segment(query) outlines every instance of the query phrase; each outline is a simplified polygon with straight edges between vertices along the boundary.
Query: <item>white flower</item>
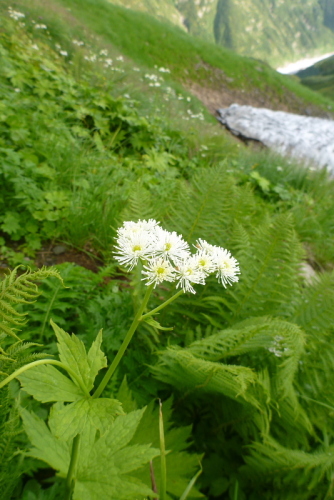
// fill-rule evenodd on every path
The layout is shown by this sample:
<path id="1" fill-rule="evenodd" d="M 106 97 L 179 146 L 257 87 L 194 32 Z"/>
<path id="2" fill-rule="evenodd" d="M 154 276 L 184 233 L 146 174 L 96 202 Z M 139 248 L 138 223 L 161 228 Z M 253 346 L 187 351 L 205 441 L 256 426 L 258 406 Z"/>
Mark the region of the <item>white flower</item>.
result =
<path id="1" fill-rule="evenodd" d="M 129 236 L 120 236 L 117 240 L 117 244 L 115 247 L 116 251 L 115 257 L 119 262 L 130 270 L 132 270 L 137 263 L 139 259 L 148 260 L 154 255 L 154 248 L 151 233 L 144 231 L 136 232 Z"/>
<path id="2" fill-rule="evenodd" d="M 61 50 L 59 51 L 60 55 L 61 55 L 65 57 L 69 56 L 68 55 L 67 51 L 63 50 Z"/>
<path id="3" fill-rule="evenodd" d="M 22 18 L 25 18 L 25 14 L 18 11 L 13 10 L 12 7 L 8 7 L 9 16 L 13 19 L 16 20 L 18 20 Z"/>
<path id="4" fill-rule="evenodd" d="M 237 282 L 239 278 L 237 276 L 240 272 L 238 261 L 232 257 L 229 251 L 225 249 L 220 247 L 216 247 L 213 257 L 216 265 L 217 274 L 218 282 L 221 282 L 225 288 L 227 284 L 232 285 L 233 282 Z"/>
<path id="5" fill-rule="evenodd" d="M 78 41 L 80 40 L 73 39 L 72 42 L 73 44 L 79 46 L 83 46 L 84 44 L 84 42 L 82 41 Z"/>
<path id="6" fill-rule="evenodd" d="M 213 254 L 218 247 L 215 246 L 208 243 L 206 240 L 199 239 L 196 241 L 196 245 L 194 245 L 198 250 L 199 251 L 203 251 L 210 255 L 214 255 Z"/>
<path id="7" fill-rule="evenodd" d="M 146 285 L 150 285 L 154 283 L 156 287 L 156 285 L 162 283 L 163 281 L 167 281 L 171 282 L 175 280 L 175 270 L 168 261 L 162 258 L 156 258 L 158 259 L 153 259 L 149 261 L 147 265 L 143 265 L 146 270 L 141 273 L 147 276 L 142 280 L 147 280 Z"/>
<path id="8" fill-rule="evenodd" d="M 205 284 L 205 275 L 202 270 L 198 268 L 196 256 L 191 256 L 179 262 L 176 271 L 177 279 L 179 280 L 176 286 L 178 288 L 179 286 L 182 287 L 183 291 L 186 292 L 196 293 L 191 283 L 196 284 Z"/>
<path id="9" fill-rule="evenodd" d="M 199 250 L 195 256 L 194 256 L 196 260 L 198 268 L 207 276 L 216 270 L 216 266 L 212 256 L 207 251 L 203 250 Z"/>
<path id="10" fill-rule="evenodd" d="M 124 222 L 122 227 L 117 230 L 118 236 L 131 237 L 136 233 L 147 232 L 151 232 L 153 236 L 155 230 L 158 225 L 157 221 L 153 219 L 147 220 L 139 220 L 138 222 L 128 221 Z"/>
<path id="11" fill-rule="evenodd" d="M 172 260 L 175 264 L 178 260 L 187 258 L 189 255 L 189 247 L 188 243 L 183 240 L 182 236 L 179 236 L 175 231 L 169 232 L 165 230 L 159 226 L 155 227 L 156 245 L 156 255 Z"/>
<path id="12" fill-rule="evenodd" d="M 34 28 L 37 29 L 47 29 L 47 26 L 44 24 L 35 24 Z"/>

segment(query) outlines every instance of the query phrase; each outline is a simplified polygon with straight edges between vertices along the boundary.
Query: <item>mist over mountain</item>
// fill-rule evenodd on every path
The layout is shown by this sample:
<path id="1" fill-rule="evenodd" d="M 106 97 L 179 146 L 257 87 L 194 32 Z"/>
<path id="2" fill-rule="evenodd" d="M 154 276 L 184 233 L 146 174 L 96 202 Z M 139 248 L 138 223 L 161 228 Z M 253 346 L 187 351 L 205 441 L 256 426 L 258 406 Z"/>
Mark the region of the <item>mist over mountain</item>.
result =
<path id="1" fill-rule="evenodd" d="M 307 56 L 331 50 L 334 45 L 334 0 L 295 0 L 291 2 L 284 0 L 113 0 L 112 2 L 129 8 L 146 11 L 152 15 L 168 20 L 196 36 L 229 48 L 241 54 L 262 59 L 275 66 Z"/>

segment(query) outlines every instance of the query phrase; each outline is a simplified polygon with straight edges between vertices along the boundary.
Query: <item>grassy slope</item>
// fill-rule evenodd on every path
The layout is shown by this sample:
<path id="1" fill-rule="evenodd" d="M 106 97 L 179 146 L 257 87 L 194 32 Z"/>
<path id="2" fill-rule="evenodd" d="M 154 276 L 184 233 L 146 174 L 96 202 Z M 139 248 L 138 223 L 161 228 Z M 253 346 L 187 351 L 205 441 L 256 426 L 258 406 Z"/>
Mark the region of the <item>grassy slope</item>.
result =
<path id="1" fill-rule="evenodd" d="M 298 72 L 297 76 L 301 79 L 301 83 L 307 87 L 311 89 L 319 92 L 330 99 L 334 99 L 334 56 L 321 61 L 306 69 Z"/>
<path id="2" fill-rule="evenodd" d="M 110 4 L 104 0 L 49 0 L 45 2 L 35 0 L 35 5 L 39 8 L 43 18 L 47 19 L 48 11 L 53 11 L 61 17 L 70 9 L 73 16 L 78 19 L 84 28 L 99 36 L 100 40 L 107 44 L 111 44 L 123 54 L 135 62 L 151 69 L 156 65 L 161 66 L 166 66 L 171 69 L 173 78 L 180 82 L 195 82 L 208 89 L 219 90 L 222 84 L 233 89 L 241 89 L 246 92 L 254 89 L 258 89 L 263 92 L 270 90 L 270 94 L 280 102 L 284 102 L 287 93 L 294 93 L 300 101 L 301 107 L 311 103 L 325 109 L 332 109 L 332 101 L 300 85 L 296 79 L 279 74 L 261 61 L 239 56 L 229 50 L 190 36 L 182 30 L 167 23 L 163 23 L 144 13 L 134 11 Z M 17 3 L 24 6 L 23 0 Z"/>

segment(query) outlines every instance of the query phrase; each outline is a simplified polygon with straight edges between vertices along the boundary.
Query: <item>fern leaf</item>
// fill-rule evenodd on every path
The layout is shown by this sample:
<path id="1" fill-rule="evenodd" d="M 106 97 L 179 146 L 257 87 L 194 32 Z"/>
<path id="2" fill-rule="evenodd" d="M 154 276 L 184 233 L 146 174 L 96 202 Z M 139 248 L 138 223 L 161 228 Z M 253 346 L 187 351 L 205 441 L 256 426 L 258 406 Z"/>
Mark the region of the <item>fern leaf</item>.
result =
<path id="1" fill-rule="evenodd" d="M 39 296 L 39 291 L 36 282 L 51 276 L 56 277 L 61 280 L 59 273 L 53 269 L 42 268 L 42 269 L 34 272 L 28 271 L 18 276 L 19 267 L 16 268 L 0 282 L 0 332 L 12 337 L 17 338 L 17 331 L 24 326 L 25 322 L 26 314 L 17 312 L 12 305 L 25 304 L 33 302 Z"/>

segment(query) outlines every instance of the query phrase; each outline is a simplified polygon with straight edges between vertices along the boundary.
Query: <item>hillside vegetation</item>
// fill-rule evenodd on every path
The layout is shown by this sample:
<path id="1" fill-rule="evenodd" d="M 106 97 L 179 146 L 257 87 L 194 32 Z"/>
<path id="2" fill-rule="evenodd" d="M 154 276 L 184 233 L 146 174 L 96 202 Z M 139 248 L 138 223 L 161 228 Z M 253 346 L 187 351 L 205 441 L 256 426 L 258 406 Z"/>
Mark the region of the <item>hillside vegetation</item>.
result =
<path id="1" fill-rule="evenodd" d="M 296 76 L 300 78 L 302 84 L 311 89 L 319 92 L 325 96 L 334 99 L 334 56 L 332 56 L 315 64 L 304 70 L 298 72 Z"/>
<path id="2" fill-rule="evenodd" d="M 161 19 L 167 20 L 187 30 L 190 34 L 219 45 L 230 48 L 240 54 L 259 58 L 275 66 L 314 54 L 324 52 L 332 47 L 334 38 L 333 3 L 329 0 L 299 0 L 292 2 L 276 2 L 272 0 L 173 0 L 164 0 L 157 2 L 150 0 L 112 0 L 114 4 L 127 6 L 133 9 L 147 12 Z"/>
<path id="3" fill-rule="evenodd" d="M 100 1 L 81 0 L 23 1 L 1 3 L 0 56 L 0 250 L 1 254 L 0 309 L 0 487 L 2 500 L 152 500 L 158 494 L 163 500 L 321 500 L 333 498 L 332 480 L 334 437 L 332 421 L 334 350 L 332 341 L 334 314 L 334 182 L 325 171 L 308 170 L 263 150 L 254 152 L 227 135 L 204 105 L 203 91 L 262 99 L 271 106 L 325 114 L 334 102 L 300 85 L 296 79 L 279 75 L 266 65 L 192 37 L 180 29 L 144 14 Z M 192 249 L 200 239 L 229 250 L 240 266 L 239 281 L 225 287 L 212 276 L 193 284 L 196 293 L 182 293 L 168 280 L 155 288 L 145 286 L 139 265 L 130 272 L 115 259 L 115 235 L 125 221 L 156 219 L 164 229 L 182 234 Z M 118 365 L 121 346 L 134 324 L 138 327 L 133 340 Z M 115 371 L 103 388 L 107 365 Z"/>

